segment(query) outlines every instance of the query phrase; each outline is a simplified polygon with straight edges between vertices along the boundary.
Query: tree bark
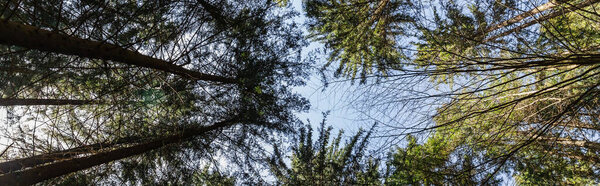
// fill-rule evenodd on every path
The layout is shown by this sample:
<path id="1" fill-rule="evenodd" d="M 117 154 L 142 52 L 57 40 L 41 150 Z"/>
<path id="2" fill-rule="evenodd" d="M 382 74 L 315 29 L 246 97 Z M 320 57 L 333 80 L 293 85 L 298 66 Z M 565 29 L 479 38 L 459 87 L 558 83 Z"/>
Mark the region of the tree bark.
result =
<path id="1" fill-rule="evenodd" d="M 0 71 L 3 71 L 9 73 L 35 73 L 35 71 L 27 69 L 28 68 L 11 67 L 0 67 Z"/>
<path id="2" fill-rule="evenodd" d="M 17 159 L 0 163 L 0 174 L 2 174 L 20 170 L 28 167 L 32 167 L 56 161 L 67 159 L 83 154 L 92 153 L 99 150 L 113 147 L 116 145 L 130 143 L 135 143 L 136 138 L 122 138 L 122 139 L 109 143 L 97 143 L 78 147 L 59 151 L 47 153 L 19 159 Z"/>
<path id="3" fill-rule="evenodd" d="M 552 0 L 549 2 L 544 4 L 530 10 L 526 12 L 520 14 L 510 19 L 498 24 L 488 27 L 485 31 L 485 33 L 488 33 L 504 27 L 518 22 L 526 18 L 534 15 L 552 8 L 558 5 L 561 2 L 556 2 Z"/>
<path id="4" fill-rule="evenodd" d="M 79 105 L 96 104 L 100 103 L 98 101 L 88 100 L 78 100 L 56 99 L 28 99 L 8 98 L 0 98 L 0 106 L 21 106 L 42 105 Z"/>
<path id="5" fill-rule="evenodd" d="M 99 144 L 88 145 L 67 150 L 38 155 L 30 157 L 13 160 L 0 163 L 0 174 L 2 174 L 20 170 L 28 167 L 32 167 L 48 163 L 59 160 L 64 159 L 70 158 L 80 154 L 89 153 L 93 151 L 98 150 L 101 148 L 107 148 L 113 145 L 111 144 L 103 144 L 99 143 Z"/>
<path id="6" fill-rule="evenodd" d="M 181 133 L 157 139 L 149 142 L 136 144 L 128 147 L 124 147 L 109 151 L 97 153 L 89 156 L 76 158 L 32 168 L 21 171 L 0 175 L 0 183 L 7 185 L 32 185 L 46 180 L 82 170 L 113 161 L 142 154 L 163 147 L 167 145 L 191 140 L 210 131 L 226 127 L 235 124 L 236 120 L 232 119 L 216 123 L 216 124 L 200 128 L 186 130 Z"/>
<path id="7" fill-rule="evenodd" d="M 496 40 L 497 39 L 508 35 L 512 33 L 517 32 L 528 27 L 533 25 L 553 18 L 573 11 L 581 9 L 596 3 L 600 2 L 600 0 L 587 0 L 583 2 L 576 5 L 574 5 L 567 7 L 565 11 L 555 11 L 549 14 L 545 15 L 542 16 L 536 19 L 509 30 L 493 36 L 489 38 L 484 40 L 483 43 Z"/>
<path id="8" fill-rule="evenodd" d="M 153 58 L 139 53 L 135 51 L 128 50 L 119 46 L 102 42 L 79 38 L 38 28 L 33 26 L 26 25 L 5 20 L 0 20 L 0 44 L 11 45 L 32 49 L 68 55 L 74 55 L 87 58 L 109 60 L 140 67 L 144 67 L 176 74 L 191 79 L 227 83 L 237 83 L 235 79 L 231 78 L 206 74 L 190 70 L 184 68 L 160 59 Z"/>

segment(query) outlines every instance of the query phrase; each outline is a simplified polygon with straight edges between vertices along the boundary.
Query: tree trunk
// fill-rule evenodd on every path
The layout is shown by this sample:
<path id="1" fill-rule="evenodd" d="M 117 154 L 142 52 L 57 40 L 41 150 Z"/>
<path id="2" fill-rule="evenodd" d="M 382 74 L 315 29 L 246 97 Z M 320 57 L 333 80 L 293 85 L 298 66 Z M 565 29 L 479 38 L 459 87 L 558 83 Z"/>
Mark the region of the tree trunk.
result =
<path id="1" fill-rule="evenodd" d="M 94 104 L 98 104 L 99 102 L 98 101 L 88 100 L 78 100 L 56 99 L 22 99 L 14 98 L 16 99 L 10 98 L 0 98 L 0 106 L 21 106 L 42 105 L 81 105 Z"/>
<path id="2" fill-rule="evenodd" d="M 0 67 L 0 71 L 3 71 L 9 73 L 35 73 L 35 71 L 27 69 L 28 68 L 12 67 Z"/>
<path id="3" fill-rule="evenodd" d="M 131 65 L 159 70 L 179 75 L 184 77 L 193 79 L 225 83 L 237 83 L 235 79 L 192 71 L 160 59 L 153 58 L 134 51 L 128 50 L 119 46 L 102 42 L 79 38 L 26 25 L 5 20 L 0 20 L 0 44 L 11 45 L 32 49 L 69 55 L 74 55 L 82 57 L 97 59 L 110 60 Z"/>
<path id="4" fill-rule="evenodd" d="M 514 28 L 496 35 L 484 40 L 483 43 L 496 40 L 497 39 L 508 35 L 512 33 L 517 32 L 528 27 L 533 25 L 553 18 L 573 11 L 581 9 L 596 3 L 600 2 L 600 0 L 587 0 L 583 2 L 576 5 L 571 5 L 567 7 L 565 11 L 555 11 L 549 14 L 545 15 L 542 16 L 532 21 L 526 23 Z"/>
<path id="5" fill-rule="evenodd" d="M 526 12 L 520 14 L 510 19 L 498 24 L 488 27 L 485 31 L 485 33 L 488 33 L 504 27 L 518 22 L 526 18 L 534 15 L 552 8 L 558 5 L 561 2 L 556 2 L 552 0 L 549 2 L 544 4 L 530 10 Z"/>
<path id="6" fill-rule="evenodd" d="M 21 171 L 0 175 L 0 183 L 7 185 L 32 185 L 46 180 L 89 168 L 94 166 L 104 164 L 113 161 L 142 154 L 163 147 L 167 145 L 191 140 L 210 131 L 233 125 L 237 121 L 232 119 L 220 122 L 210 126 L 194 129 L 190 129 L 178 134 L 157 139 L 149 142 L 136 144 L 131 146 L 94 154 L 89 156 L 75 158 L 63 161 L 41 166 Z"/>
<path id="7" fill-rule="evenodd" d="M 43 154 L 33 156 L 4 162 L 0 163 L 0 174 L 2 174 L 20 170 L 28 167 L 32 167 L 56 161 L 61 160 L 67 159 L 83 154 L 91 153 L 103 149 L 113 147 L 116 145 L 130 143 L 136 143 L 135 138 L 123 138 L 111 143 L 97 143 L 78 147 L 59 151 Z"/>

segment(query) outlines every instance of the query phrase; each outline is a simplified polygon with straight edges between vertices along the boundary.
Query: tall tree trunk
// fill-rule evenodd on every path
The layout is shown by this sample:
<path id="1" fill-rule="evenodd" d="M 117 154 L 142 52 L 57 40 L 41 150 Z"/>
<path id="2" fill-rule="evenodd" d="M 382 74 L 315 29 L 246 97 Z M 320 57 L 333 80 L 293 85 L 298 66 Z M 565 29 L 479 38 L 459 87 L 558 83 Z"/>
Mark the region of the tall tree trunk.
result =
<path id="1" fill-rule="evenodd" d="M 56 99 L 28 99 L 8 98 L 0 98 L 0 106 L 21 106 L 42 105 L 76 105 L 97 104 L 101 102 L 90 100 L 78 100 Z"/>
<path id="2" fill-rule="evenodd" d="M 59 151 L 43 154 L 33 156 L 19 159 L 12 160 L 0 163 L 0 174 L 2 174 L 20 170 L 28 167 L 32 167 L 52 162 L 71 158 L 82 154 L 86 154 L 94 152 L 102 149 L 114 147 L 116 145 L 123 144 L 139 142 L 134 138 L 122 138 L 122 139 L 109 143 L 97 143 L 78 147 Z"/>
<path id="3" fill-rule="evenodd" d="M 210 131 L 226 127 L 235 124 L 236 120 L 232 119 L 230 120 L 222 121 L 210 126 L 199 128 L 186 130 L 178 134 L 157 139 L 149 142 L 136 144 L 131 146 L 98 153 L 88 156 L 75 158 L 29 169 L 0 175 L 0 183 L 7 185 L 32 185 L 46 180 L 89 168 L 94 166 L 104 164 L 112 161 L 134 156 L 138 155 L 172 144 L 191 140 L 195 137 L 200 136 Z"/>
<path id="4" fill-rule="evenodd" d="M 534 15 L 552 8 L 558 5 L 561 2 L 557 2 L 552 0 L 549 2 L 544 4 L 530 10 L 526 12 L 520 14 L 510 19 L 498 24 L 490 26 L 485 30 L 485 33 L 488 33 L 504 27 L 518 22 L 526 18 Z"/>
<path id="5" fill-rule="evenodd" d="M 131 65 L 150 68 L 175 74 L 191 79 L 227 83 L 236 83 L 237 81 L 231 78 L 206 74 L 190 70 L 184 68 L 160 59 L 153 58 L 134 51 L 128 50 L 119 46 L 102 42 L 79 38 L 26 25 L 5 20 L 0 20 L 0 44 L 11 45 L 32 49 L 69 55 L 74 55 L 82 57 L 97 59 L 110 60 Z"/>
<path id="6" fill-rule="evenodd" d="M 575 5 L 568 5 L 570 6 L 565 8 L 567 9 L 563 11 L 555 11 L 549 14 L 545 15 L 542 16 L 531 21 L 509 30 L 493 36 L 488 38 L 483 41 L 484 43 L 486 42 L 493 41 L 497 39 L 508 35 L 515 32 L 519 32 L 521 30 L 538 23 L 542 22 L 573 11 L 581 9 L 594 4 L 600 2 L 600 0 L 587 0 L 583 2 Z"/>
<path id="7" fill-rule="evenodd" d="M 15 67 L 0 67 L 0 71 L 3 71 L 9 73 L 35 73 L 35 71 L 25 68 Z"/>

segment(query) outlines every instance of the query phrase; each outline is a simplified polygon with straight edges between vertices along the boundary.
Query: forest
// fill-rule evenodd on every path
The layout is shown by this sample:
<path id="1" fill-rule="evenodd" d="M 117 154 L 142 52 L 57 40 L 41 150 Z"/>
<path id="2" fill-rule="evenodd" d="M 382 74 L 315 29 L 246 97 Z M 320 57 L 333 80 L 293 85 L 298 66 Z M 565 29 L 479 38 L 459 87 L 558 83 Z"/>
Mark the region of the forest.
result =
<path id="1" fill-rule="evenodd" d="M 0 185 L 192 185 L 215 186 L 239 185 L 600 185 L 600 13 L 600 0 L 244 0 L 0 0 Z M 352 122 L 341 122 L 334 112 L 320 108 L 327 101 L 340 101 L 350 105 Z M 313 95 L 325 96 L 325 101 L 314 101 Z M 327 91 L 344 96 L 328 96 Z M 319 116 L 309 118 L 306 113 Z"/>

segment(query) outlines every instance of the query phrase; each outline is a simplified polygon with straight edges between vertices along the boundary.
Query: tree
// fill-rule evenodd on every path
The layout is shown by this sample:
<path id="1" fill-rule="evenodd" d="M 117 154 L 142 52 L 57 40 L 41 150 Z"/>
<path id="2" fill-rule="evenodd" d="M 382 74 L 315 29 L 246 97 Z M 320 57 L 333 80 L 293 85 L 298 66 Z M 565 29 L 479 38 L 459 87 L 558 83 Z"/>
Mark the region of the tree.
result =
<path id="1" fill-rule="evenodd" d="M 2 4 L 2 25 L 6 37 L 2 36 L 2 65 L 31 72 L 1 71 L 0 93 L 3 99 L 20 100 L 26 99 L 47 100 L 39 105 L 12 105 L 6 108 L 14 117 L 14 125 L 3 126 L 5 137 L 16 143 L 2 156 L 19 162 L 30 161 L 26 166 L 7 168 L 2 177 L 12 183 L 35 183 L 41 181 L 48 184 L 87 183 L 176 184 L 185 182 L 205 162 L 221 157 L 248 171 L 261 164 L 257 157 L 264 156 L 263 144 L 291 131 L 296 119 L 292 112 L 307 110 L 307 102 L 289 90 L 289 86 L 302 85 L 306 64 L 299 61 L 299 48 L 303 43 L 293 24 L 286 21 L 293 14 L 270 1 L 228 2 L 224 1 L 168 1 L 154 2 L 114 1 L 108 2 L 74 1 L 30 1 Z M 50 100 L 102 100 L 102 104 L 68 105 L 53 105 Z M 229 119 L 238 115 L 235 125 L 208 127 L 209 131 L 189 133 L 208 124 Z M 166 166 L 181 173 L 181 178 L 163 174 L 155 177 L 143 177 Z M 16 175 L 36 178 L 21 181 Z M 249 175 L 239 180 L 250 180 L 253 176 Z M 98 148 L 96 144 L 112 144 Z M 85 172 L 98 173 L 96 177 Z M 129 163 L 133 169 L 124 168 Z M 172 182 L 161 182 L 172 178 Z M 45 176 L 35 176 L 39 172 Z"/>
<path id="2" fill-rule="evenodd" d="M 10 173 L 6 173 L 0 176 L 0 180 L 4 183 L 15 185 L 19 184 L 26 185 L 30 185 L 52 178 L 85 169 L 112 161 L 135 155 L 137 155 L 174 143 L 192 139 L 205 134 L 206 132 L 228 126 L 233 124 L 238 119 L 232 119 L 234 120 L 220 122 L 209 126 L 196 129 L 189 129 L 179 134 L 168 136 L 151 141 L 145 142 L 141 142 L 138 144 L 129 144 L 133 146 L 111 149 L 105 152 L 97 152 L 86 157 L 76 157 L 66 160 L 34 167 L 35 168 Z"/>
<path id="3" fill-rule="evenodd" d="M 198 185 L 207 186 L 231 186 L 235 185 L 235 178 L 216 172 L 209 172 L 209 167 L 205 167 L 201 172 L 197 172 L 195 177 L 194 178 L 194 184 Z"/>
<path id="4" fill-rule="evenodd" d="M 374 73 L 373 68 L 377 68 L 378 72 L 384 75 L 390 69 L 394 69 L 401 68 L 401 60 L 404 56 L 402 43 L 394 39 L 398 36 L 405 35 L 408 31 L 403 24 L 412 20 L 409 11 L 410 1 L 398 0 L 382 0 L 338 1 L 312 0 L 305 2 L 304 8 L 308 18 L 307 24 L 311 33 L 309 37 L 316 41 L 324 43 L 327 50 L 331 51 L 326 66 L 328 66 L 333 62 L 339 62 L 339 67 L 337 68 L 336 75 L 346 75 L 354 79 L 359 72 L 363 82 L 369 74 Z"/>
<path id="5" fill-rule="evenodd" d="M 481 170 L 485 170 L 489 167 L 477 167 L 477 161 L 481 159 L 481 155 L 469 148 L 468 145 L 457 144 L 451 134 L 446 134 L 442 132 L 436 132 L 426 139 L 425 143 L 419 144 L 414 136 L 408 136 L 407 139 L 408 144 L 404 147 L 399 147 L 391 151 L 387 164 L 389 172 L 385 179 L 386 185 L 404 185 L 408 184 L 415 185 L 442 185 L 446 184 L 455 185 L 478 185 L 483 184 L 488 175 L 479 173 Z M 495 179 L 488 182 L 489 184 L 499 183 L 499 180 Z"/>
<path id="6" fill-rule="evenodd" d="M 520 166 L 514 167 L 517 175 L 521 175 L 519 180 L 524 183 L 541 178 L 542 174 L 533 177 L 527 176 L 538 164 L 540 157 L 557 158 L 557 162 L 570 162 L 571 166 L 563 166 L 565 172 L 543 176 L 558 182 L 573 184 L 573 180 L 588 180 L 579 183 L 589 182 L 595 173 L 567 174 L 565 170 L 574 170 L 594 164 L 594 160 L 581 155 L 595 152 L 593 145 L 595 140 L 589 140 L 587 132 L 595 133 L 595 122 L 583 118 L 594 112 L 598 106 L 595 100 L 598 84 L 595 80 L 597 65 L 594 49 L 594 39 L 589 42 L 580 38 L 596 38 L 595 32 L 573 23 L 593 24 L 593 19 L 582 20 L 585 15 L 574 12 L 567 12 L 558 17 L 551 18 L 542 23 L 541 34 L 533 39 L 525 37 L 516 37 L 522 42 L 520 46 L 530 48 L 518 50 L 541 56 L 560 56 L 556 59 L 541 60 L 537 57 L 527 57 L 526 61 L 514 60 L 511 56 L 524 56 L 508 50 L 500 53 L 505 55 L 496 57 L 493 63 L 474 68 L 474 72 L 486 70 L 490 73 L 473 73 L 465 77 L 481 79 L 476 86 L 465 86 L 453 97 L 451 102 L 438 110 L 437 127 L 449 127 L 456 128 L 464 143 L 477 145 L 492 161 L 487 162 L 502 165 L 509 164 L 509 160 Z M 492 69 L 501 61 L 506 61 L 505 66 Z M 577 30 L 580 34 L 566 34 Z M 569 23 L 558 21 L 570 19 Z M 589 2 L 582 2 L 579 7 Z"/>
<path id="7" fill-rule="evenodd" d="M 496 174 L 510 168 L 527 183 L 534 171 L 547 171 L 546 176 L 569 183 L 573 180 L 593 181 L 594 171 L 581 171 L 581 175 L 553 173 L 546 168 L 536 169 L 537 165 L 547 165 L 543 157 L 563 159 L 564 171 L 594 170 L 595 141 L 589 135 L 596 135 L 595 111 L 598 107 L 596 99 L 598 90 L 598 27 L 592 26 L 598 24 L 597 1 L 548 1 L 535 5 L 512 1 L 492 1 L 483 0 L 465 3 L 451 1 L 433 2 L 427 5 L 415 4 L 410 7 L 418 12 L 431 12 L 431 14 L 416 14 L 408 24 L 420 31 L 412 35 L 396 35 L 396 42 L 413 39 L 413 45 L 408 47 L 413 53 L 400 60 L 401 68 L 389 68 L 385 81 L 377 81 L 364 86 L 365 108 L 386 117 L 407 116 L 406 118 L 390 118 L 390 131 L 402 131 L 392 137 L 428 131 L 453 138 L 453 147 L 443 151 L 455 152 L 461 149 L 475 152 L 474 161 L 478 167 L 487 167 L 493 170 L 478 170 L 480 175 L 488 175 L 488 179 L 481 179 L 481 183 L 490 183 Z M 337 33 L 328 29 L 324 35 Z M 444 160 L 446 156 L 443 152 L 438 159 Z M 325 39 L 329 42 L 337 41 L 331 37 Z M 412 112 L 411 114 L 397 114 L 403 111 Z M 359 20 L 369 17 L 361 14 Z M 416 119 L 412 116 L 422 116 Z"/>
<path id="8" fill-rule="evenodd" d="M 95 103 L 95 101 L 85 100 L 75 100 L 53 99 L 8 99 L 0 98 L 0 106 L 5 106 L 26 105 L 76 105 L 91 104 Z"/>
<path id="9" fill-rule="evenodd" d="M 21 47 L 70 55 L 76 55 L 82 57 L 116 61 L 132 65 L 151 68 L 164 71 L 199 80 L 205 80 L 229 83 L 234 83 L 235 81 L 225 77 L 219 77 L 188 70 L 163 60 L 157 59 L 128 50 L 118 46 L 101 42 L 82 39 L 62 34 L 55 33 L 35 27 L 16 23 L 4 20 L 0 22 L 0 27 L 4 28 L 0 32 L 3 37 L 0 39 L 0 43 L 7 45 L 12 45 Z"/>
<path id="10" fill-rule="evenodd" d="M 281 151 L 275 146 L 275 153 L 271 160 L 271 172 L 276 176 L 278 184 L 287 185 L 382 185 L 379 170 L 379 161 L 372 157 L 368 157 L 367 150 L 367 144 L 373 128 L 365 133 L 362 129 L 350 138 L 344 145 L 339 145 L 342 139 L 343 131 L 340 131 L 336 138 L 330 138 L 332 127 L 325 127 L 326 120 L 324 118 L 319 129 L 318 139 L 315 141 L 312 140 L 313 133 L 310 125 L 301 128 L 299 137 L 292 146 L 292 153 L 289 159 L 283 159 L 285 158 Z M 287 160 L 291 161 L 291 168 L 286 165 Z"/>
<path id="11" fill-rule="evenodd" d="M 128 143 L 130 144 L 134 143 L 134 139 L 127 139 L 125 138 L 113 143 L 97 143 L 95 144 L 82 146 L 66 150 L 33 156 L 25 158 L 16 159 L 0 163 L 0 169 L 1 173 L 7 173 L 21 170 L 28 167 L 33 167 L 61 160 L 68 159 L 84 154 L 92 152 L 96 152 L 105 148 L 110 148 L 117 145 L 122 144 Z"/>
<path id="12" fill-rule="evenodd" d="M 590 140 L 588 135 L 596 132 L 595 122 L 587 119 L 598 108 L 596 97 L 598 83 L 594 80 L 597 76 L 597 61 L 595 55 L 595 31 L 589 30 L 582 25 L 594 24 L 594 19 L 585 19 L 587 13 L 573 12 L 569 6 L 582 8 L 590 5 L 586 2 L 567 4 L 565 9 L 569 10 L 559 16 L 549 18 L 541 23 L 540 33 L 537 37 L 525 34 L 516 36 L 515 44 L 508 38 L 505 45 L 517 46 L 516 50 L 510 51 L 500 46 L 493 46 L 501 51 L 485 50 L 491 46 L 480 47 L 476 44 L 461 49 L 475 53 L 458 53 L 445 50 L 447 58 L 435 58 L 436 67 L 446 68 L 450 73 L 435 77 L 444 82 L 449 83 L 460 81 L 451 78 L 472 81 L 462 85 L 451 97 L 451 101 L 437 110 L 435 128 L 451 128 L 456 131 L 455 135 L 464 144 L 470 144 L 485 154 L 487 160 L 481 163 L 510 167 L 520 183 L 538 184 L 549 183 L 579 184 L 595 182 L 595 160 L 588 158 L 595 156 L 594 140 Z M 549 166 L 553 159 L 562 167 Z M 497 166 L 492 173 L 498 173 L 502 168 Z M 465 75 L 454 72 L 464 69 Z M 482 54 L 482 49 L 485 57 L 470 57 Z M 592 10 L 596 5 L 585 9 Z M 568 34 L 576 31 L 581 34 Z M 580 38 L 593 38 L 588 41 Z"/>

